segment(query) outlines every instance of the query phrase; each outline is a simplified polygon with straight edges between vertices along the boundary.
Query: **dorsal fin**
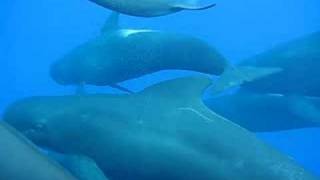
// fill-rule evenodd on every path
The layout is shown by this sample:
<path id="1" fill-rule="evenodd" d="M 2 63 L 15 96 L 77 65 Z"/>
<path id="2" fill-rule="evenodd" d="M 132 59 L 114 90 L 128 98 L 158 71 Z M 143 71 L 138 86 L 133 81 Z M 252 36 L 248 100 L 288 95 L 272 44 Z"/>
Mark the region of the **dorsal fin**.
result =
<path id="1" fill-rule="evenodd" d="M 177 98 L 201 98 L 204 91 L 212 84 L 212 80 L 207 76 L 204 75 L 200 76 L 192 76 L 175 79 L 162 82 L 152 86 L 145 89 L 141 92 L 141 95 L 151 94 L 152 95 L 169 96 L 173 96 Z"/>
<path id="2" fill-rule="evenodd" d="M 117 12 L 112 12 L 107 19 L 102 29 L 101 28 L 101 33 L 104 33 L 117 30 L 118 28 L 119 30 L 119 13 Z"/>

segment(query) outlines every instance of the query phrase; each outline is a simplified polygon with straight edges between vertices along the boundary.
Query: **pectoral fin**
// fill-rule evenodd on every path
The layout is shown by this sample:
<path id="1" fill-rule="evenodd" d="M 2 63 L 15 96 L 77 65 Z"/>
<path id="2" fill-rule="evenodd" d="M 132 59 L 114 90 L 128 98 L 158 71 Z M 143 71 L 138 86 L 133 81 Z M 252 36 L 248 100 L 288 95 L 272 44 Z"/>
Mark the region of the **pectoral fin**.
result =
<path id="1" fill-rule="evenodd" d="M 105 176 L 103 172 L 98 166 L 95 162 L 95 161 L 88 157 L 80 155 L 69 155 L 61 154 L 53 152 L 49 152 L 48 155 L 56 160 L 63 166 L 67 169 L 76 177 L 80 180 L 109 180 Z"/>
<path id="2" fill-rule="evenodd" d="M 130 94 L 135 93 L 127 88 L 121 86 L 117 84 L 111 84 L 113 85 L 108 85 L 111 87 L 117 89 L 121 91 L 126 92 Z"/>

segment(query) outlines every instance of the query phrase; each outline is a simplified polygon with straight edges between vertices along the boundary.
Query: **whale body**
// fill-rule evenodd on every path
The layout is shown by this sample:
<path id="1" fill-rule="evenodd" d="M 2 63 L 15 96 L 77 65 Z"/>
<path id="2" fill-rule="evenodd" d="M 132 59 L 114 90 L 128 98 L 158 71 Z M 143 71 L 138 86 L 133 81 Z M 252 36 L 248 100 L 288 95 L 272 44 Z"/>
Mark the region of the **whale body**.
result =
<path id="1" fill-rule="evenodd" d="M 187 70 L 214 75 L 221 76 L 220 81 L 215 84 L 216 88 L 212 91 L 222 91 L 230 86 L 235 86 L 240 84 L 245 81 L 251 81 L 264 76 L 278 72 L 279 68 L 232 67 L 222 55 L 217 50 L 201 39 L 186 35 L 161 31 L 144 29 L 120 29 L 118 26 L 119 15 L 116 13 L 112 13 L 106 22 L 101 35 L 83 44 L 76 48 L 59 60 L 52 64 L 50 71 L 51 77 L 58 83 L 62 85 L 80 85 L 87 84 L 101 86 L 109 85 L 121 89 L 117 83 L 160 71 L 163 70 Z"/>
<path id="2" fill-rule="evenodd" d="M 266 180 L 312 180 L 317 179 L 292 159 L 259 140 L 252 133 L 209 110 L 203 103 L 201 99 L 201 93 L 212 83 L 211 79 L 205 76 L 197 76 L 166 81 L 152 86 L 136 94 L 124 95 L 109 95 L 105 94 L 49 97 L 33 97 L 17 102 L 7 109 L 3 119 L 18 129 L 38 145 L 47 147 L 62 153 L 84 155 L 94 160 L 108 178 L 115 180 L 130 180 L 134 179 L 145 180 L 192 180 L 197 179 L 208 180 L 217 179 L 232 180 L 236 179 L 241 180 L 253 179 Z"/>
<path id="3" fill-rule="evenodd" d="M 199 0 L 90 0 L 90 1 L 109 9 L 122 13 L 134 16 L 146 17 L 150 17 L 161 16 L 178 12 L 184 10 L 201 10 L 208 9 L 216 5 L 214 3 L 208 4 L 200 4 Z"/>
<path id="4" fill-rule="evenodd" d="M 283 71 L 261 78 L 258 80 L 242 84 L 242 90 L 260 93 L 266 93 L 290 95 L 312 96 L 316 97 L 320 97 L 320 79 L 318 75 L 320 67 L 320 32 L 315 32 L 283 44 L 279 45 L 272 49 L 241 62 L 240 65 L 247 65 L 259 67 L 280 67 Z"/>
<path id="5" fill-rule="evenodd" d="M 67 55 L 62 59 L 53 64 L 51 68 L 51 77 L 57 82 L 62 85 L 79 84 L 83 83 L 101 86 L 115 84 L 126 80 L 135 78 L 162 70 L 171 69 L 191 70 L 210 74 L 221 75 L 226 67 L 227 61 L 217 51 L 204 42 L 196 38 L 173 33 L 169 33 L 157 31 L 137 30 L 129 30 L 121 30 L 102 35 L 96 39 L 80 46 Z"/>
<path id="6" fill-rule="evenodd" d="M 39 151 L 33 144 L 14 129 L 7 124 L 0 120 L 0 179 L 7 180 L 23 180 L 27 179 L 38 180 L 76 180 L 74 177 L 55 162 L 46 157 L 42 154 Z"/>
<path id="7" fill-rule="evenodd" d="M 214 110 L 246 128 L 255 132 L 264 131 L 273 131 L 300 128 L 313 127 L 319 127 L 320 121 L 320 108 L 319 104 L 320 80 L 318 77 L 318 73 L 320 66 L 320 32 L 315 32 L 282 44 L 281 44 L 269 50 L 243 61 L 238 65 L 248 65 L 258 67 L 279 67 L 283 71 L 260 78 L 254 81 L 244 82 L 237 93 L 207 100 L 207 105 Z"/>
<path id="8" fill-rule="evenodd" d="M 320 111 L 317 110 L 320 108 L 320 98 L 314 97 L 287 96 L 276 94 L 263 94 L 239 92 L 232 94 L 209 98 L 204 101 L 207 106 L 212 110 L 239 125 L 253 132 L 265 132 L 280 131 L 294 129 L 305 128 L 320 127 Z M 311 104 L 317 108 L 311 108 L 307 104 Z"/>
<path id="9" fill-rule="evenodd" d="M 87 84 L 102 86 L 105 85 L 113 85 L 120 82 L 156 72 L 169 69 L 189 70 L 216 75 L 221 75 L 224 71 L 227 65 L 226 59 L 217 51 L 207 43 L 197 38 L 181 34 L 145 29 L 122 29 L 118 28 L 118 13 L 112 13 L 103 27 L 102 34 L 94 39 L 87 42 L 74 49 L 52 65 L 50 71 L 51 77 L 58 83 L 62 85 Z"/>

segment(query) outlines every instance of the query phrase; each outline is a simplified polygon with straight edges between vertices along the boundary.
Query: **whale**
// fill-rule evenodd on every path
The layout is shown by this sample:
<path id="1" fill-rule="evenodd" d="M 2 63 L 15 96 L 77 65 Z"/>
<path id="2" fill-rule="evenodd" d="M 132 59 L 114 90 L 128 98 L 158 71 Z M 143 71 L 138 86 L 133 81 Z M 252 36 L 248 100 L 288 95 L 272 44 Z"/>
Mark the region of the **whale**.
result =
<path id="1" fill-rule="evenodd" d="M 253 179 L 266 180 L 313 180 L 318 178 L 296 163 L 294 159 L 282 153 L 259 139 L 252 133 L 238 125 L 210 110 L 203 102 L 201 96 L 212 83 L 211 77 L 199 75 L 165 81 L 149 87 L 140 92 L 131 94 L 89 94 L 65 96 L 50 96 L 30 97 L 16 102 L 7 108 L 4 114 L 4 120 L 17 129 L 39 146 L 48 148 L 61 153 L 87 156 L 92 159 L 105 174 L 109 178 L 113 180 L 160 180 L 164 179 L 171 180 L 192 180 L 197 179 L 208 180 L 217 179 L 232 180 L 236 179 L 241 180 Z"/>
<path id="2" fill-rule="evenodd" d="M 33 144 L 26 138 L 12 127 L 6 123 L 0 120 L 0 179 L 13 180 L 23 180 L 27 179 L 38 180 L 76 180 L 72 175 L 55 162 L 47 157 L 37 149 L 37 147 Z"/>
<path id="3" fill-rule="evenodd" d="M 208 105 L 213 109 L 230 119 L 253 131 L 271 131 L 310 127 L 319 127 L 320 113 L 318 98 L 320 95 L 320 80 L 318 77 L 318 70 L 320 67 L 320 30 L 278 45 L 266 51 L 244 60 L 237 64 L 241 66 L 268 67 L 278 67 L 282 69 L 281 72 L 272 74 L 258 79 L 254 81 L 246 82 L 242 83 L 238 93 L 230 96 L 223 96 L 219 98 L 213 98 L 208 101 Z M 259 116 L 259 121 L 252 121 Z"/>
<path id="4" fill-rule="evenodd" d="M 320 31 L 312 33 L 278 45 L 273 48 L 248 59 L 244 60 L 239 63 L 241 65 L 248 65 L 258 67 L 278 67 L 282 69 L 282 71 L 259 79 L 255 81 L 242 83 L 242 90 L 259 93 L 265 93 L 289 95 L 295 95 L 316 97 L 320 97 L 320 78 L 318 78 L 318 72 L 320 68 Z"/>
<path id="5" fill-rule="evenodd" d="M 202 10 L 211 8 L 215 6 L 215 3 L 205 4 L 201 3 L 200 0 L 88 0 L 95 3 L 103 7 L 125 14 L 134 16 L 145 17 L 153 17 L 162 16 L 178 12 L 184 10 Z"/>
<path id="6" fill-rule="evenodd" d="M 279 72 L 280 68 L 274 68 L 234 67 L 213 47 L 203 40 L 188 35 L 147 29 L 123 29 L 119 28 L 119 13 L 112 13 L 107 20 L 102 30 L 101 35 L 77 47 L 52 64 L 50 70 L 50 75 L 53 80 L 61 85 L 76 85 L 81 88 L 84 84 L 99 86 L 111 86 L 129 92 L 131 91 L 117 84 L 121 82 L 164 70 L 186 70 L 220 76 L 220 83 L 215 84 L 216 88 L 211 91 L 215 92 L 219 92 L 246 81 L 251 81 L 267 75 Z"/>
<path id="7" fill-rule="evenodd" d="M 213 111 L 223 116 L 228 119 L 252 132 L 269 132 L 289 130 L 305 128 L 320 128 L 320 111 L 318 110 L 320 107 L 320 97 L 287 96 L 279 94 L 264 94 L 240 91 L 232 94 L 227 94 L 215 97 L 208 98 L 204 100 L 205 104 Z M 309 104 L 313 104 L 316 108 L 312 108 Z"/>

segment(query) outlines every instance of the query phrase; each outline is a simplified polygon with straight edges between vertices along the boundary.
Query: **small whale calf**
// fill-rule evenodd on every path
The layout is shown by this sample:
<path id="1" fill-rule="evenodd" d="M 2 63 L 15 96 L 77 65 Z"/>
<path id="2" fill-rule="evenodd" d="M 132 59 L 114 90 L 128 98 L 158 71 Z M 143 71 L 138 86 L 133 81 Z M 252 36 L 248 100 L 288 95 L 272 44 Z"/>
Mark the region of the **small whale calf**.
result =
<path id="1" fill-rule="evenodd" d="M 122 13 L 134 16 L 146 17 L 150 17 L 161 16 L 178 12 L 184 10 L 201 10 L 208 9 L 215 6 L 215 3 L 207 4 L 201 4 L 199 0 L 90 0 L 90 1 L 109 9 Z"/>
<path id="2" fill-rule="evenodd" d="M 76 180 L 71 174 L 66 171 L 60 166 L 39 152 L 31 142 L 24 137 L 14 129 L 2 121 L 0 121 L 0 180 L 24 180 L 28 179 L 33 180 Z"/>
<path id="3" fill-rule="evenodd" d="M 260 94 L 244 92 L 237 92 L 237 93 L 210 98 L 205 100 L 205 104 L 212 110 L 239 125 L 253 132 L 265 132 L 278 131 L 302 128 L 320 127 L 320 105 L 320 98 L 314 97 L 291 96 L 287 96 L 276 94 Z M 312 104 L 315 108 L 310 107 L 309 104 Z"/>
<path id="4" fill-rule="evenodd" d="M 236 68 L 232 67 L 221 54 L 207 43 L 197 38 L 190 36 L 153 30 L 141 29 L 118 29 L 118 13 L 113 13 L 107 21 L 100 36 L 76 48 L 52 65 L 50 70 L 52 78 L 58 83 L 64 85 L 75 85 L 88 84 L 101 86 L 106 85 L 117 87 L 120 82 L 163 70 L 189 70 L 214 75 L 221 75 L 221 83 L 216 84 L 217 88 L 223 90 L 226 85 L 234 86 L 246 81 L 250 81 L 279 71 L 279 68 L 252 68 L 242 67 Z"/>
<path id="5" fill-rule="evenodd" d="M 4 115 L 4 120 L 18 129 L 38 145 L 47 147 L 62 153 L 86 156 L 94 160 L 107 177 L 113 180 L 130 180 L 134 179 L 145 180 L 193 180 L 197 179 L 206 180 L 222 179 L 227 180 L 246 180 L 250 179 L 265 180 L 315 180 L 316 178 L 293 160 L 258 139 L 255 135 L 208 109 L 201 100 L 201 95 L 212 83 L 211 79 L 206 76 L 197 76 L 176 79 L 163 82 L 147 88 L 140 93 L 125 95 L 108 95 L 104 94 L 49 97 L 34 97 L 25 99 L 15 103 L 7 109 Z"/>

